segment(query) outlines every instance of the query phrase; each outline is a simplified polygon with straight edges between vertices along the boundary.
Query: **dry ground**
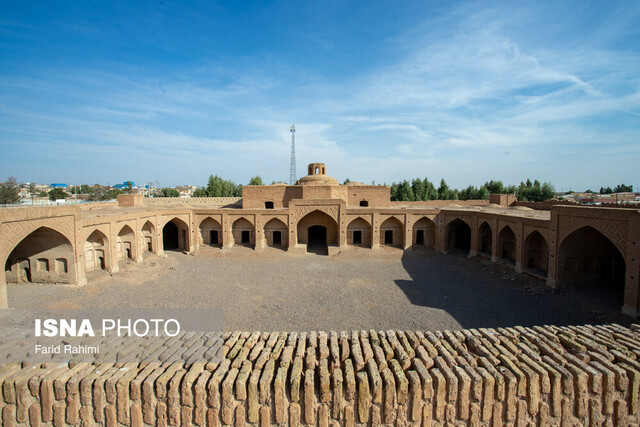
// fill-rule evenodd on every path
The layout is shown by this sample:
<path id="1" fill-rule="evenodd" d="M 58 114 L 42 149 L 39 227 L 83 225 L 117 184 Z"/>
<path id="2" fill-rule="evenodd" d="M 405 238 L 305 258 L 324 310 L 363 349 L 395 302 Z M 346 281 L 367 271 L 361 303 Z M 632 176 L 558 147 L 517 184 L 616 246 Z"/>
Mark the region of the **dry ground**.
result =
<path id="1" fill-rule="evenodd" d="M 403 252 L 392 248 L 375 251 L 356 249 L 330 257 L 314 255 L 294 256 L 273 248 L 261 253 L 245 248 L 236 248 L 225 252 L 207 247 L 197 256 L 170 251 L 165 258 L 149 254 L 141 264 L 123 262 L 118 275 L 96 270 L 88 275 L 89 284 L 83 287 L 52 285 L 8 285 L 9 305 L 14 308 L 87 308 L 91 307 L 132 308 L 219 308 L 224 310 L 226 330 L 287 330 L 416 329 L 427 330 L 545 324 L 569 324 L 613 322 L 628 324 L 633 320 L 618 313 L 621 302 L 601 288 L 567 288 L 554 291 L 532 276 L 516 274 L 507 267 L 493 264 L 482 258 L 468 258 L 461 254 L 444 255 L 432 252 Z"/>

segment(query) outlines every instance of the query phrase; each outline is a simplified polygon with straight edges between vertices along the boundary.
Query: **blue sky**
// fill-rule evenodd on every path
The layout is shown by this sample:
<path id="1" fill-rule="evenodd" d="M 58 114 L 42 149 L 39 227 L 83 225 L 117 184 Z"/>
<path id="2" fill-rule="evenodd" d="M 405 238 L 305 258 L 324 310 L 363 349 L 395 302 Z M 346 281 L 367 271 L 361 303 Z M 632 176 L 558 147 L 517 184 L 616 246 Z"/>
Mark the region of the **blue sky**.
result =
<path id="1" fill-rule="evenodd" d="M 495 179 L 514 184 L 528 177 L 552 182 L 558 190 L 580 190 L 621 183 L 640 185 L 640 2 L 555 2 L 343 1 L 219 2 L 162 0 L 153 2 L 3 2 L 0 11 L 0 177 L 15 176 L 21 181 L 83 183 L 158 182 L 164 186 L 187 184 L 203 185 L 211 173 L 245 184 L 255 174 L 267 181 L 289 179 L 290 124 L 296 122 L 298 176 L 303 175 L 309 162 L 326 162 L 328 173 L 337 178 L 380 183 L 422 177 L 460 187 Z"/>

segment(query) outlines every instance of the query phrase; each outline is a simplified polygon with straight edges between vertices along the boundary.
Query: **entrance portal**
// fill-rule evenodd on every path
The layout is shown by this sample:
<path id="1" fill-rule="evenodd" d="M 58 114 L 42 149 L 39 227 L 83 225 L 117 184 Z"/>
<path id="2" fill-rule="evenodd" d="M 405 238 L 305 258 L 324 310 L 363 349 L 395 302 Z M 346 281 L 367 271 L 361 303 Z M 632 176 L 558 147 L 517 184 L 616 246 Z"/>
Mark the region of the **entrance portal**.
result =
<path id="1" fill-rule="evenodd" d="M 245 245 L 243 244 L 249 245 L 250 243 L 250 231 L 246 230 L 242 230 L 241 233 L 241 244 Z"/>
<path id="2" fill-rule="evenodd" d="M 597 293 L 599 301 L 620 307 L 624 302 L 626 267 L 625 258 L 613 242 L 599 231 L 589 226 L 574 231 L 562 241 L 559 248 L 558 271 L 559 283 L 564 284 L 568 283 L 590 287 L 591 292 Z"/>
<path id="3" fill-rule="evenodd" d="M 353 232 L 353 243 L 354 245 L 358 245 L 362 243 L 362 232 L 361 230 L 357 230 Z"/>
<path id="4" fill-rule="evenodd" d="M 470 249 L 471 233 L 470 227 L 463 221 L 459 219 L 455 219 L 447 225 L 446 232 L 447 239 L 446 246 L 447 251 L 458 249 L 461 249 L 468 253 Z"/>
<path id="5" fill-rule="evenodd" d="M 387 245 L 392 245 L 393 243 L 393 230 L 385 230 L 384 237 L 384 244 Z"/>
<path id="6" fill-rule="evenodd" d="M 424 230 L 417 230 L 416 233 L 416 244 L 419 245 L 424 245 Z"/>
<path id="7" fill-rule="evenodd" d="M 282 244 L 282 236 L 280 231 L 274 231 L 273 234 L 273 245 L 276 246 L 281 246 Z"/>
<path id="8" fill-rule="evenodd" d="M 328 255 L 327 238 L 327 231 L 326 227 L 318 225 L 308 227 L 308 237 L 307 252 L 312 252 L 321 255 Z"/>
<path id="9" fill-rule="evenodd" d="M 210 245 L 218 245 L 218 230 L 210 230 Z"/>
<path id="10" fill-rule="evenodd" d="M 163 227 L 163 246 L 164 250 L 174 250 L 179 248 L 179 238 L 178 227 L 171 220 Z"/>

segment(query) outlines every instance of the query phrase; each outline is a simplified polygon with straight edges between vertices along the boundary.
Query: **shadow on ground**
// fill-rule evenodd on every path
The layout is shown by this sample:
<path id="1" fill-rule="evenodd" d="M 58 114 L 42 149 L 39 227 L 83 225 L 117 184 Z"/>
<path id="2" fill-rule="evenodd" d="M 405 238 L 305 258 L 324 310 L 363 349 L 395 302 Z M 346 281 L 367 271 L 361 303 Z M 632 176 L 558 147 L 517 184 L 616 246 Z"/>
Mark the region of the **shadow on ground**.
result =
<path id="1" fill-rule="evenodd" d="M 544 281 L 526 274 L 517 274 L 512 267 L 494 263 L 483 257 L 468 258 L 465 252 L 460 251 L 445 255 L 431 251 L 405 251 L 402 257 L 402 264 L 412 280 L 395 280 L 397 285 L 414 305 L 444 310 L 465 328 L 512 326 L 516 325 L 527 326 L 550 324 L 559 325 L 609 323 L 613 322 L 625 325 L 633 323 L 634 319 L 620 313 L 621 300 L 617 291 L 608 289 L 606 285 L 586 287 L 570 286 L 554 289 L 547 286 Z M 445 263 L 442 257 L 448 257 Z"/>

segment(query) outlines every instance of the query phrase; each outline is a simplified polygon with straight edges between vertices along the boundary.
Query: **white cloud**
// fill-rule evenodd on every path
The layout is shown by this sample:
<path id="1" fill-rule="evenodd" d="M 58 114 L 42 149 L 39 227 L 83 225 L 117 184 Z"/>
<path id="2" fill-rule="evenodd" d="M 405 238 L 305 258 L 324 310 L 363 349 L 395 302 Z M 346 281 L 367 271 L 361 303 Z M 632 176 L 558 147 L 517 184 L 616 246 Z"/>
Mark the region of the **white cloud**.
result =
<path id="1" fill-rule="evenodd" d="M 331 174 L 341 179 L 386 182 L 418 176 L 443 177 L 460 187 L 494 177 L 511 182 L 541 172 L 560 181 L 583 180 L 589 185 L 602 158 L 582 158 L 583 166 L 563 173 L 563 158 L 582 146 L 601 157 L 623 155 L 639 161 L 633 142 L 640 132 L 637 117 L 640 113 L 640 55 L 636 49 L 612 49 L 606 43 L 567 41 L 538 33 L 546 19 L 531 5 L 486 7 L 484 2 L 466 3 L 394 38 L 399 51 L 386 66 L 364 68 L 355 78 L 331 77 L 275 61 L 248 69 L 246 63 L 259 58 L 240 58 L 237 63 L 209 64 L 175 72 L 148 70 L 116 63 L 102 70 L 87 67 L 48 75 L 48 79 L 1 77 L 3 107 L 0 116 L 0 130 L 27 146 L 54 144 L 80 156 L 95 157 L 106 163 L 94 173 L 121 173 L 135 168 L 142 181 L 165 176 L 167 183 L 203 183 L 211 172 L 242 182 L 259 173 L 266 181 L 288 179 L 290 124 L 296 122 L 298 174 L 303 175 L 308 162 L 325 161 Z M 639 9 L 636 4 L 628 13 L 616 12 L 597 29 L 606 41 L 629 36 Z M 621 179 L 631 173 L 620 168 Z M 560 22 L 544 27 L 552 31 Z M 132 153 L 129 159 L 122 152 Z"/>

